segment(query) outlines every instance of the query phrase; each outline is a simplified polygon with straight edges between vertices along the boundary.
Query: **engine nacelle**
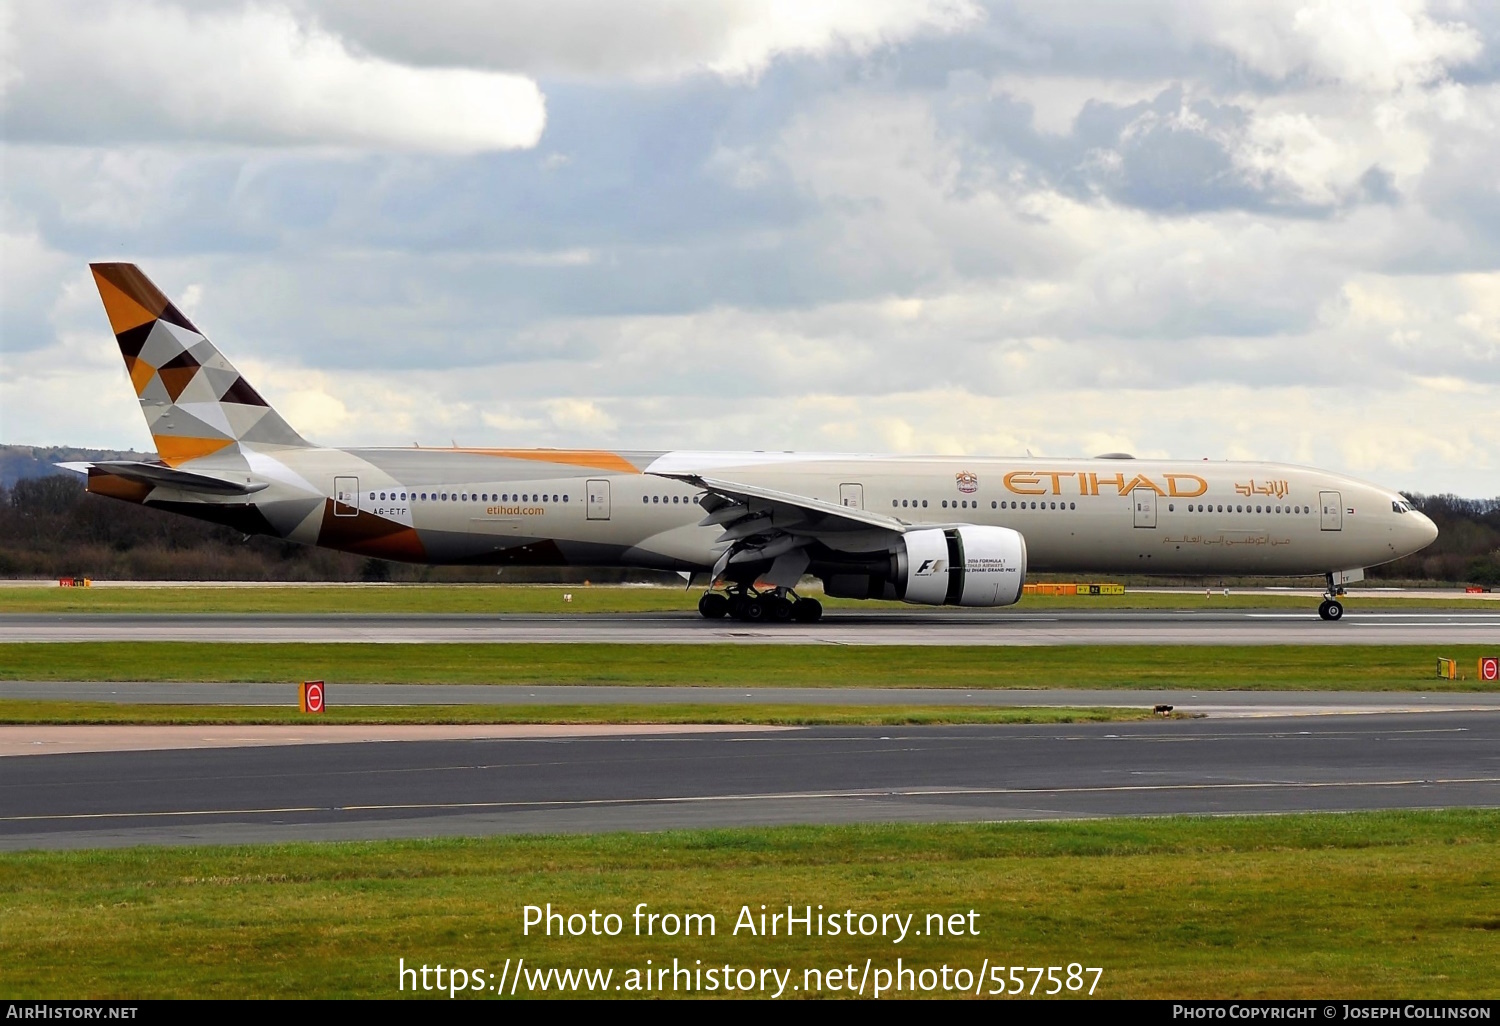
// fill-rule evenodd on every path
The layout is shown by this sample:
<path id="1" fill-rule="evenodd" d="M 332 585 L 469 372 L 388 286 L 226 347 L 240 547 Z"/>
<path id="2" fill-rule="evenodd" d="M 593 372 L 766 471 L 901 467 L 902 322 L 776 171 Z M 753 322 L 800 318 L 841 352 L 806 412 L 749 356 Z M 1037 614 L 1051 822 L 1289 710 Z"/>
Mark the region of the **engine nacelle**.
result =
<path id="1" fill-rule="evenodd" d="M 905 584 L 900 598 L 909 603 L 987 607 L 1009 605 L 1019 601 L 1026 574 L 1027 557 L 1024 537 L 1012 529 L 990 526 L 966 525 L 955 528 L 909 531 L 902 536 L 904 548 L 897 553 L 898 581 Z"/>

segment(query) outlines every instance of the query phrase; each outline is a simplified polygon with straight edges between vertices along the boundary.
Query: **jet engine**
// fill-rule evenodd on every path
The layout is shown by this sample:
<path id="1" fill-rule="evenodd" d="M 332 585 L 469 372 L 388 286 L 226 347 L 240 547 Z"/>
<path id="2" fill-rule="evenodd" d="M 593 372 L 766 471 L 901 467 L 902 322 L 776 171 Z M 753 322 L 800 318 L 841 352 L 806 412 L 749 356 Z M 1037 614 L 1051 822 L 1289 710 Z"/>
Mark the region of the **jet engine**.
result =
<path id="1" fill-rule="evenodd" d="M 954 528 L 933 528 L 906 532 L 885 567 L 862 567 L 858 573 L 853 566 L 814 566 L 814 571 L 824 578 L 826 593 L 833 597 L 864 598 L 893 598 L 916 604 L 976 606 L 1007 606 L 1020 600 L 1027 562 L 1025 539 L 1013 529 L 989 526 L 965 525 Z"/>

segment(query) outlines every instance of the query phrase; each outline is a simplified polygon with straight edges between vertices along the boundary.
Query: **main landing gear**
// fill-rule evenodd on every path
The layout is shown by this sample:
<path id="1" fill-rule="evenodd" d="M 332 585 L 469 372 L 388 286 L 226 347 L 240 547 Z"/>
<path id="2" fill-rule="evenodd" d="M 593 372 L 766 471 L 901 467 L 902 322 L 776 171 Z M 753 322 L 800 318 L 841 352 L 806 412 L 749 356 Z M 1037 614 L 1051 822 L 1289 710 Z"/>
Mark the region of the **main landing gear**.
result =
<path id="1" fill-rule="evenodd" d="M 701 597 L 698 606 L 701 616 L 710 619 L 730 618 L 753 623 L 784 623 L 788 622 L 813 623 L 822 617 L 822 605 L 815 599 L 797 597 L 791 589 L 779 588 L 764 592 L 757 592 L 750 588 L 732 587 L 725 591 L 709 591 Z"/>
<path id="2" fill-rule="evenodd" d="M 1341 619 L 1344 613 L 1344 606 L 1339 600 L 1345 593 L 1344 589 L 1335 585 L 1333 573 L 1326 574 L 1327 588 L 1323 602 L 1319 605 L 1319 616 L 1326 621 L 1337 621 Z"/>

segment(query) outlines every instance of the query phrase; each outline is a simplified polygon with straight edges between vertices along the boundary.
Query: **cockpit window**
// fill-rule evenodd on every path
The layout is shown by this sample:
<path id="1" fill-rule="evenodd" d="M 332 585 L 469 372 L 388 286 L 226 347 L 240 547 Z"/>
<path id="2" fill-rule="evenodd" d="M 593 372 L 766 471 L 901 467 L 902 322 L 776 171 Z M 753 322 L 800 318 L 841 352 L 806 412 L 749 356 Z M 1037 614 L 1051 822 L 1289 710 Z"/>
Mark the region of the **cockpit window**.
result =
<path id="1" fill-rule="evenodd" d="M 1403 501 L 1393 500 L 1391 504 L 1393 512 L 1400 514 L 1411 512 L 1414 508 L 1407 502 Z"/>

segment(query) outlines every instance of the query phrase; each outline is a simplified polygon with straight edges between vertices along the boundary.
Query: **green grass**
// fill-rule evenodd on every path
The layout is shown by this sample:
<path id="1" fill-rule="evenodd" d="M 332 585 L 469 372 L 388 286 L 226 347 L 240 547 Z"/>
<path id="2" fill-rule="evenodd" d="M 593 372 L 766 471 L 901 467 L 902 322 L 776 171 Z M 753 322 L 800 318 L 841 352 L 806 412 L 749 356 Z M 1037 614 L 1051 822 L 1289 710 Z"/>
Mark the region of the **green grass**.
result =
<path id="1" fill-rule="evenodd" d="M 294 614 L 343 613 L 473 613 L 600 613 L 694 611 L 701 591 L 665 587 L 466 585 L 399 585 L 375 587 L 131 588 L 0 588 L 0 613 L 157 612 Z M 1071 597 L 1026 595 L 1018 609 L 1186 609 L 1263 608 L 1316 610 L 1317 599 L 1264 592 L 1244 592 L 1206 597 L 1201 591 L 1170 594 L 1127 593 L 1123 596 Z M 1488 608 L 1466 599 L 1394 597 L 1356 591 L 1346 602 L 1355 611 L 1364 603 L 1384 609 Z M 918 613 L 924 608 L 897 603 L 819 598 L 832 608 L 892 608 Z"/>
<path id="2" fill-rule="evenodd" d="M 1163 688 L 1285 690 L 1457 691 L 1486 689 L 1472 678 L 1481 649 L 1475 646 L 1047 646 L 1043 647 L 642 645 L 582 644 L 224 644 L 189 642 L 78 642 L 0 644 L 0 680 L 201 681 L 290 682 L 314 678 L 347 683 L 443 683 L 996 688 Z M 1456 657 L 1471 679 L 1451 682 L 1434 677 L 1436 655 Z"/>
<path id="3" fill-rule="evenodd" d="M 31 853 L 0 856 L 0 998 L 299 997 L 396 997 L 398 960 L 500 971 L 509 957 L 537 968 L 579 966 L 625 969 L 666 963 L 791 968 L 799 985 L 805 967 L 892 967 L 899 956 L 907 967 L 1064 966 L 1076 962 L 1105 969 L 1096 996 L 1115 998 L 1493 998 L 1500 945 L 1500 811 L 1459 810 L 1443 812 L 967 825 L 898 825 L 716 830 L 678 833 Z M 788 905 L 916 914 L 977 912 L 978 937 L 909 936 L 900 946 L 878 938 L 732 936 L 740 908 Z M 616 938 L 522 936 L 522 907 L 550 903 L 556 911 L 621 913 L 625 931 Z M 714 913 L 717 936 L 691 939 L 632 936 L 630 913 L 642 901 L 654 912 Z"/>
<path id="4" fill-rule="evenodd" d="M 311 726 L 334 724 L 669 724 L 878 725 L 937 724 L 1038 724 L 1135 721 L 1154 718 L 1150 710 L 1135 708 L 1006 708 L 905 705 L 871 706 L 684 704 L 658 705 L 606 704 L 564 704 L 497 706 L 336 706 L 313 718 L 294 707 L 166 705 L 20 700 L 0 700 L 0 724 L 127 724 L 182 725 L 231 724 L 241 725 L 292 724 Z"/>

